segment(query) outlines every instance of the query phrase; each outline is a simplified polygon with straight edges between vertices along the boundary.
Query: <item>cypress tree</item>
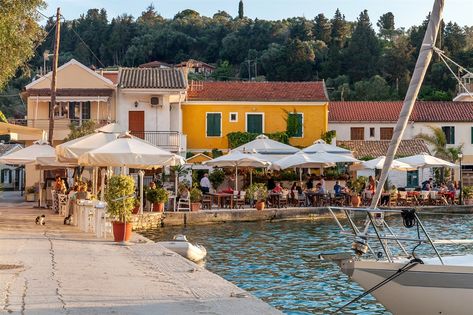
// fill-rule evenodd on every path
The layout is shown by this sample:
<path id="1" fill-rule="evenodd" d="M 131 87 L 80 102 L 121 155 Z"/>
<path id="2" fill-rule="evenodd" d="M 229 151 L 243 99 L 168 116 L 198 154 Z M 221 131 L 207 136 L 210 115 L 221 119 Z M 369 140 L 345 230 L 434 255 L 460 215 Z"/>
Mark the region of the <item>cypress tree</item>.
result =
<path id="1" fill-rule="evenodd" d="M 243 1 L 241 0 L 239 1 L 238 14 L 239 19 L 243 19 L 244 15 Z"/>

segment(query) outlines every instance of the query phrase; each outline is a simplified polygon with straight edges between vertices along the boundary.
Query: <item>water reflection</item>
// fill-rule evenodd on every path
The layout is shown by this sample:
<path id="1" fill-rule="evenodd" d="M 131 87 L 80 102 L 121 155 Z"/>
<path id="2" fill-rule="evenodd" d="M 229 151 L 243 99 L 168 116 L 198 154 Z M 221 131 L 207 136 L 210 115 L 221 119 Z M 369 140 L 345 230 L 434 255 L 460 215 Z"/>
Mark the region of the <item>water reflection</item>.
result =
<path id="1" fill-rule="evenodd" d="M 288 314 L 328 314 L 363 292 L 361 288 L 342 274 L 334 264 L 319 260 L 318 255 L 323 252 L 350 250 L 351 238 L 339 234 L 339 229 L 332 220 L 312 221 L 302 221 L 263 222 L 251 223 L 231 223 L 216 225 L 181 227 L 169 227 L 146 231 L 141 233 L 155 241 L 170 240 L 175 234 L 184 233 L 191 242 L 200 243 L 207 248 L 208 254 L 205 265 L 207 269 L 232 282 Z M 424 222 L 434 238 L 469 238 L 473 225 L 473 220 L 468 216 L 456 216 L 452 217 L 432 216 L 424 218 Z M 390 314 L 370 296 L 351 306 L 344 312 L 350 314 Z M 442 253 L 458 253 L 458 246 L 442 246 Z M 401 221 L 389 218 L 389 224 L 401 228 Z M 460 247 L 463 252 L 473 252 L 473 247 L 469 245 Z M 423 247 L 415 251 L 428 253 L 429 249 Z M 406 233 L 416 233 L 415 229 L 402 230 Z"/>

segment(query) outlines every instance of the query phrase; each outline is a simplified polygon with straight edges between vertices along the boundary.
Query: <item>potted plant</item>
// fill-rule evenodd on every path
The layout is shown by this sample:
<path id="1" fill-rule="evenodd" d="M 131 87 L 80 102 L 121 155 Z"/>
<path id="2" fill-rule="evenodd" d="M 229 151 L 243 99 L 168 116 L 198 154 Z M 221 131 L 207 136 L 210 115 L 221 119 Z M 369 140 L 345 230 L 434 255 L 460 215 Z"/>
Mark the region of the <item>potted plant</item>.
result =
<path id="1" fill-rule="evenodd" d="M 196 187 L 195 187 L 191 189 L 190 194 L 190 205 L 191 211 L 197 211 L 201 208 L 202 193 L 200 189 Z"/>
<path id="2" fill-rule="evenodd" d="M 254 198 L 251 200 L 256 201 L 255 206 L 257 210 L 263 210 L 265 207 L 265 201 L 268 197 L 268 193 L 265 185 L 261 183 L 253 183 L 246 191 L 246 195 L 250 197 L 248 198 Z"/>
<path id="3" fill-rule="evenodd" d="M 132 211 L 132 214 L 137 214 L 139 213 L 140 205 L 140 198 L 138 195 L 135 199 L 134 207 Z"/>
<path id="4" fill-rule="evenodd" d="M 352 194 L 351 202 L 353 207 L 359 207 L 361 203 L 361 199 L 360 195 L 364 188 L 366 184 L 366 177 L 362 176 L 358 176 L 360 177 L 354 179 L 350 182 L 349 186 L 351 190 Z"/>
<path id="5" fill-rule="evenodd" d="M 30 186 L 26 188 L 26 192 L 25 197 L 27 202 L 34 202 L 35 200 L 35 193 L 36 191 L 34 186 Z"/>
<path id="6" fill-rule="evenodd" d="M 130 176 L 122 175 L 115 175 L 109 179 L 105 196 L 105 199 L 107 203 L 107 213 L 112 219 L 112 223 L 114 238 L 115 242 L 127 241 L 131 238 L 132 232 L 131 216 L 135 203 L 134 195 L 135 187 L 134 179 Z"/>
<path id="7" fill-rule="evenodd" d="M 467 205 L 473 205 L 473 186 L 464 186 L 462 190 L 462 195 L 464 204 Z"/>
<path id="8" fill-rule="evenodd" d="M 163 212 L 164 210 L 164 203 L 168 201 L 169 197 L 169 195 L 167 191 L 163 188 L 157 188 L 155 189 L 149 189 L 146 195 L 147 200 L 152 204 L 152 210 L 155 212 Z"/>

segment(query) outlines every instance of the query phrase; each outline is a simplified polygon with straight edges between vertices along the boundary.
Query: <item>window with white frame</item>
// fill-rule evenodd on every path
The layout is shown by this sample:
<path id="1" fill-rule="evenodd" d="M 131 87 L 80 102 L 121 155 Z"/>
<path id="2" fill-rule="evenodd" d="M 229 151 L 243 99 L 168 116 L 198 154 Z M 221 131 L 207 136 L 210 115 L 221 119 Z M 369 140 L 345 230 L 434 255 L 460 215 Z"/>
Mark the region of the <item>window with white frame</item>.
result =
<path id="1" fill-rule="evenodd" d="M 229 121 L 232 122 L 238 122 L 238 113 L 236 112 L 230 112 L 229 115 Z"/>
<path id="2" fill-rule="evenodd" d="M 264 133 L 264 117 L 263 113 L 247 113 L 246 116 L 246 132 L 260 134 Z"/>
<path id="3" fill-rule="evenodd" d="M 222 131 L 222 114 L 220 113 L 206 113 L 206 136 L 209 137 L 221 137 Z"/>

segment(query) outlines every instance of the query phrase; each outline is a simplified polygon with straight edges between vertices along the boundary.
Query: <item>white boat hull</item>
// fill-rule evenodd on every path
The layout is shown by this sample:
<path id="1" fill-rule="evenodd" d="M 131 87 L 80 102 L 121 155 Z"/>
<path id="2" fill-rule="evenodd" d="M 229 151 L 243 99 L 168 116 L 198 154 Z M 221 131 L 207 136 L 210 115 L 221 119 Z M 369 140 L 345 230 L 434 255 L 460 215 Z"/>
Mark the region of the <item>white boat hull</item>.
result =
<path id="1" fill-rule="evenodd" d="M 202 260 L 206 257 L 207 253 L 206 248 L 200 245 L 195 245 L 190 243 L 186 241 L 168 241 L 164 242 L 157 242 L 162 245 L 168 249 L 175 252 L 180 255 L 194 262 L 198 262 Z"/>
<path id="2" fill-rule="evenodd" d="M 371 293 L 378 301 L 394 314 L 449 314 L 460 315 L 473 314 L 473 265 L 443 265 L 426 263 L 417 265 L 408 271 Z M 398 271 L 406 262 L 393 263 L 370 261 L 350 261 L 342 261 L 342 270 L 367 291 Z"/>

